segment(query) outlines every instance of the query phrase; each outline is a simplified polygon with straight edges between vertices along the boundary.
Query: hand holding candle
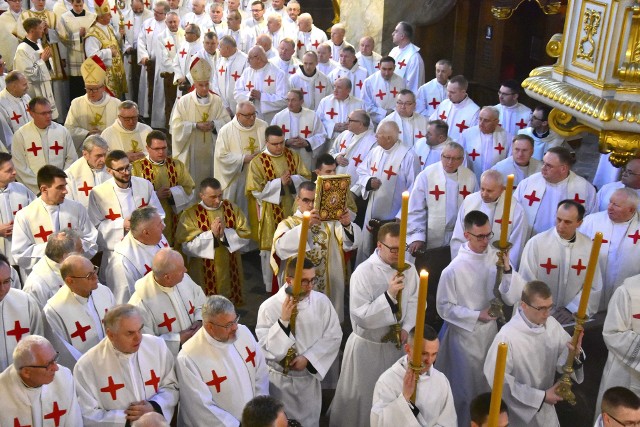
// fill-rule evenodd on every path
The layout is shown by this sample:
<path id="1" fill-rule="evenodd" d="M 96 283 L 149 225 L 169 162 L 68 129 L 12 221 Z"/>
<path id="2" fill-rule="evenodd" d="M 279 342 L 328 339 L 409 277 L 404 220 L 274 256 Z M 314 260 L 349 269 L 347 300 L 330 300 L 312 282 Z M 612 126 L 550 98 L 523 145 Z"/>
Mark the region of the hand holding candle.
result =
<path id="1" fill-rule="evenodd" d="M 403 272 L 405 265 L 405 256 L 406 244 L 407 230 L 408 214 L 409 194 L 408 190 L 402 193 L 402 201 L 401 214 L 400 231 L 399 244 L 398 257 L 397 268 L 399 272 Z"/>
<path id="2" fill-rule="evenodd" d="M 509 222 L 513 190 L 514 176 L 515 175 L 511 174 L 507 176 L 507 182 L 505 190 L 505 195 L 503 211 L 501 222 L 500 244 L 500 248 L 503 249 L 507 247 Z"/>
<path id="3" fill-rule="evenodd" d="M 593 280 L 599 256 L 600 248 L 602 243 L 603 235 L 601 232 L 597 232 L 594 238 L 584 281 L 577 317 L 582 318 L 586 316 L 587 309 Z"/>
<path id="4" fill-rule="evenodd" d="M 494 379 L 493 383 L 488 421 L 488 427 L 497 427 L 499 418 L 502 394 L 506 364 L 507 353 L 508 347 L 506 343 L 499 343 L 494 374 Z"/>
<path id="5" fill-rule="evenodd" d="M 301 288 L 301 281 L 304 262 L 306 254 L 306 250 L 307 240 L 310 218 L 310 212 L 304 212 L 301 227 L 301 232 L 298 250 L 293 286 L 293 296 L 296 297 L 300 294 Z"/>

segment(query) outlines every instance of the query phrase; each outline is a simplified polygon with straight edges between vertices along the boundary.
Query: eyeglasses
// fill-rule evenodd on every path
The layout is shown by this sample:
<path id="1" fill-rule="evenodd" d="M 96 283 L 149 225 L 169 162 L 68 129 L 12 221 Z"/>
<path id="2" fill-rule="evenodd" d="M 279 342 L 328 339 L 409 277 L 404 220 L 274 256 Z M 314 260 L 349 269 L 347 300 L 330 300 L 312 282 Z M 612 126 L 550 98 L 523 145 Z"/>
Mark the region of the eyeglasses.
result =
<path id="1" fill-rule="evenodd" d="M 530 304 L 525 301 L 523 301 L 526 305 L 532 308 L 541 313 L 547 313 L 551 312 L 555 308 L 555 304 L 549 305 L 551 306 L 541 307 L 536 307 Z"/>
<path id="2" fill-rule="evenodd" d="M 240 319 L 240 315 L 238 314 L 235 319 L 236 320 L 232 321 L 225 325 L 220 325 L 213 322 L 208 322 L 216 326 L 229 330 L 228 329 L 238 324 Z"/>
<path id="3" fill-rule="evenodd" d="M 410 101 L 405 102 L 397 101 L 396 100 L 396 105 L 401 106 L 410 106 L 414 104 L 414 102 Z"/>
<path id="4" fill-rule="evenodd" d="M 628 168 L 623 168 L 622 173 L 623 174 L 625 174 L 633 176 L 640 176 L 640 173 L 633 172 L 627 169 Z"/>
<path id="5" fill-rule="evenodd" d="M 441 158 L 445 161 L 462 161 L 464 157 L 462 156 L 457 156 L 455 157 L 451 156 L 441 155 Z"/>
<path id="6" fill-rule="evenodd" d="M 47 115 L 52 115 L 52 111 L 50 110 L 46 111 L 40 112 L 33 112 L 33 114 L 42 115 L 46 116 Z"/>
<path id="7" fill-rule="evenodd" d="M 30 365 L 24 366 L 20 369 L 29 368 L 37 368 L 44 369 L 48 370 L 54 367 L 57 363 L 57 361 L 59 357 L 59 352 L 56 352 L 56 355 L 53 360 L 52 360 L 45 365 Z"/>
<path id="8" fill-rule="evenodd" d="M 132 168 L 132 166 L 130 163 L 129 165 L 118 168 L 117 169 L 111 168 L 110 169 L 116 172 L 121 173 L 127 172 L 131 172 Z"/>
<path id="9" fill-rule="evenodd" d="M 490 240 L 493 238 L 494 234 L 494 232 L 491 232 L 487 234 L 483 234 L 477 235 L 470 232 L 466 232 L 470 235 L 476 238 L 477 241 Z"/>
<path id="10" fill-rule="evenodd" d="M 89 279 L 95 277 L 97 277 L 99 271 L 99 267 L 98 266 L 94 266 L 92 271 L 88 273 L 84 276 L 67 276 L 69 277 L 77 279 Z"/>
<path id="11" fill-rule="evenodd" d="M 85 87 L 86 92 L 89 93 L 96 93 L 103 89 L 106 86 L 102 85 L 96 88 L 89 88 Z"/>
<path id="12" fill-rule="evenodd" d="M 617 423 L 623 426 L 628 427 L 636 427 L 640 426 L 640 421 L 621 421 L 612 416 L 610 413 L 606 412 L 603 412 L 608 415 L 608 417 L 615 421 Z"/>
<path id="13" fill-rule="evenodd" d="M 399 251 L 399 247 L 391 247 L 386 244 L 385 243 L 380 241 L 379 243 L 388 249 L 391 254 L 397 254 Z"/>

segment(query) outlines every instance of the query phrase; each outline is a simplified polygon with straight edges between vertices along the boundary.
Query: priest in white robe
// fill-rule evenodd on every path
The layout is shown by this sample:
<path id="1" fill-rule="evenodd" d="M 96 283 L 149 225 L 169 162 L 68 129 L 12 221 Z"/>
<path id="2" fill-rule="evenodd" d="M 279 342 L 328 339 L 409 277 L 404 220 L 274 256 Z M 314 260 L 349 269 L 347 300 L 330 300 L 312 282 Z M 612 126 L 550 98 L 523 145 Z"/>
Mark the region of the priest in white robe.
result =
<path id="1" fill-rule="evenodd" d="M 507 132 L 508 138 L 510 141 L 519 133 L 527 127 L 530 122 L 532 112 L 530 108 L 518 102 L 521 89 L 521 85 L 518 81 L 512 80 L 503 81 L 498 92 L 499 104 L 495 105 L 499 112 L 499 126 Z"/>
<path id="2" fill-rule="evenodd" d="M 527 219 L 532 229 L 532 235 L 546 231 L 554 226 L 556 209 L 559 202 L 566 199 L 572 199 L 583 205 L 587 215 L 596 211 L 596 194 L 595 189 L 587 180 L 571 171 L 573 160 L 570 152 L 562 147 L 555 147 L 548 150 L 544 157 L 543 166 L 540 173 L 534 174 L 520 182 L 514 194 L 515 198 L 521 203 L 527 215 Z"/>
<path id="3" fill-rule="evenodd" d="M 38 177 L 40 196 L 23 209 L 16 213 L 14 227 L 12 253 L 18 264 L 29 272 L 32 267 L 43 256 L 48 237 L 55 232 L 70 228 L 78 233 L 82 242 L 82 250 L 89 259 L 97 253 L 97 239 L 98 235 L 90 220 L 86 210 L 80 203 L 65 198 L 66 192 L 66 174 L 62 170 L 48 164 L 39 170 Z"/>
<path id="4" fill-rule="evenodd" d="M 442 151 L 446 143 L 453 142 L 448 136 L 448 125 L 443 120 L 431 120 L 428 124 L 426 133 L 424 137 L 416 140 L 413 148 L 419 158 L 422 170 L 431 165 L 440 162 Z"/>
<path id="5" fill-rule="evenodd" d="M 380 375 L 395 363 L 402 354 L 401 346 L 406 340 L 409 332 L 415 325 L 417 304 L 418 275 L 413 264 L 407 263 L 409 269 L 400 274 L 392 266 L 398 260 L 400 226 L 396 223 L 382 225 L 379 233 L 376 251 L 352 273 L 350 285 L 350 314 L 353 331 L 347 341 L 342 361 L 341 374 L 330 410 L 330 426 L 368 426 L 371 412 L 374 386 Z M 402 298 L 398 300 L 398 292 L 402 288 Z"/>
<path id="6" fill-rule="evenodd" d="M 612 195 L 618 188 L 627 188 L 631 189 L 640 195 L 640 159 L 631 159 L 622 170 L 621 176 L 620 180 L 612 183 L 606 184 L 599 189 L 596 195 L 596 211 L 602 211 L 607 210 Z M 640 211 L 640 204 L 638 208 Z"/>
<path id="7" fill-rule="evenodd" d="M 101 135 L 109 144 L 110 151 L 119 150 L 126 152 L 131 163 L 146 156 L 146 136 L 152 131 L 151 127 L 138 121 L 139 113 L 138 107 L 136 103 L 132 101 L 123 101 L 118 107 L 118 119 L 104 130 Z"/>
<path id="8" fill-rule="evenodd" d="M 178 425 L 197 425 L 204 420 L 210 420 L 217 425 L 238 427 L 245 404 L 256 396 L 269 394 L 269 374 L 264 354 L 248 328 L 238 323 L 239 319 L 232 303 L 223 296 L 210 296 L 202 308 L 203 327 L 184 345 L 177 358 L 177 373 L 180 384 L 181 407 Z"/>
<path id="9" fill-rule="evenodd" d="M 603 238 L 599 256 L 599 265 L 602 273 L 603 287 L 600 303 L 599 311 L 606 310 L 612 295 L 617 287 L 621 285 L 623 281 L 629 277 L 640 274 L 640 265 L 637 258 L 640 238 L 640 215 L 637 210 L 640 197 L 635 191 L 627 188 L 620 188 L 613 193 L 607 211 L 598 212 L 587 216 L 579 228 L 580 232 L 593 240 L 596 232 L 603 232 Z"/>
<path id="10" fill-rule="evenodd" d="M 519 134 L 513 138 L 511 148 L 512 155 L 496 163 L 492 168 L 500 172 L 505 179 L 505 185 L 507 175 L 514 175 L 514 189 L 524 179 L 532 175 L 541 171 L 542 167 L 542 162 L 533 158 L 534 146 L 534 140 L 528 135 Z"/>
<path id="11" fill-rule="evenodd" d="M 436 302 L 438 313 L 445 322 L 440 335 L 442 339 L 440 351 L 436 366 L 450 380 L 459 425 L 470 424 L 469 406 L 474 396 L 489 390 L 482 373 L 484 359 L 491 341 L 497 332 L 496 316 L 490 312 L 490 302 L 494 297 L 494 289 L 496 280 L 498 253 L 490 244 L 491 226 L 488 216 L 479 211 L 471 211 L 465 217 L 464 222 L 466 243 L 461 247 L 455 259 L 443 270 L 437 290 Z M 500 297 L 505 304 L 512 305 L 517 301 L 521 294 L 524 281 L 510 265 L 508 253 L 503 257 L 504 269 L 499 287 Z"/>
<path id="12" fill-rule="evenodd" d="M 317 68 L 318 62 L 318 56 L 314 51 L 309 51 L 302 57 L 302 64 L 297 67 L 294 74 L 289 77 L 289 84 L 291 88 L 298 89 L 304 94 L 304 107 L 315 111 L 319 105 L 320 101 L 331 94 L 333 90 L 333 84 L 329 78 Z"/>
<path id="13" fill-rule="evenodd" d="M 392 40 L 395 47 L 390 51 L 389 56 L 392 56 L 396 61 L 396 74 L 400 75 L 407 83 L 407 88 L 413 92 L 414 94 L 418 92 L 419 87 L 423 85 L 425 80 L 425 70 L 423 60 L 419 52 L 420 48 L 412 43 L 413 35 L 413 28 L 408 22 L 402 21 L 397 24 L 392 34 Z"/>
<path id="14" fill-rule="evenodd" d="M 332 141 L 342 132 L 346 130 L 348 125 L 348 117 L 351 112 L 357 109 L 364 109 L 364 102 L 360 99 L 350 95 L 351 87 L 351 81 L 345 77 L 334 81 L 333 94 L 322 99 L 318 105 L 316 113 L 322 122 L 328 139 Z"/>
<path id="15" fill-rule="evenodd" d="M 351 82 L 351 95 L 357 98 L 363 99 L 364 95 L 364 83 L 368 75 L 366 69 L 360 66 L 357 62 L 355 49 L 350 45 L 340 48 L 340 57 L 339 66 L 337 67 L 327 75 L 330 80 L 334 82 L 340 78 L 348 78 Z"/>
<path id="16" fill-rule="evenodd" d="M 360 39 L 358 52 L 355 54 L 358 60 L 360 65 L 367 70 L 368 76 L 373 75 L 379 68 L 379 62 L 382 57 L 378 52 L 374 52 L 373 50 L 375 46 L 375 40 L 370 36 L 365 36 Z"/>
<path id="17" fill-rule="evenodd" d="M 332 47 L 332 59 L 339 62 L 340 53 L 343 48 L 348 46 L 353 47 L 352 45 L 345 40 L 346 28 L 345 23 L 335 23 L 330 29 L 330 39 L 326 42 Z M 355 48 L 354 50 L 354 56 L 355 54 Z"/>
<path id="18" fill-rule="evenodd" d="M 22 2 L 4 2 L 9 8 L 0 17 L 0 40 L 0 53 L 5 61 L 7 70 L 14 70 L 14 57 L 18 44 L 22 41 L 18 35 L 18 26 L 22 24 L 21 14 L 22 12 Z"/>
<path id="19" fill-rule="evenodd" d="M 363 98 L 366 110 L 371 116 L 375 125 L 381 122 L 385 117 L 393 112 L 396 107 L 396 97 L 406 86 L 405 81 L 398 75 L 394 73 L 395 65 L 395 61 L 392 57 L 388 56 L 380 59 L 378 68 L 380 69 L 370 76 L 364 81 Z"/>
<path id="20" fill-rule="evenodd" d="M 327 76 L 334 70 L 340 66 L 340 64 L 332 59 L 331 58 L 331 52 L 332 54 L 331 46 L 326 42 L 319 44 L 316 51 L 315 51 L 318 57 L 318 64 L 317 66 L 318 70 Z M 298 42 L 298 47 L 300 46 L 300 42 Z"/>
<path id="21" fill-rule="evenodd" d="M 198 26 L 189 25 L 185 30 L 179 30 L 179 32 L 168 34 L 165 31 L 165 38 L 168 43 L 164 43 L 164 50 L 161 50 L 161 62 L 162 73 L 173 74 L 173 84 L 179 86 L 176 94 L 177 98 L 182 97 L 182 87 L 193 82 L 187 80 L 190 73 L 189 67 L 193 57 L 199 55 L 203 48 L 202 41 L 200 40 L 201 30 Z M 163 78 L 167 78 L 166 74 Z"/>
<path id="22" fill-rule="evenodd" d="M 435 66 L 435 78 L 426 83 L 419 88 L 416 96 L 417 100 L 417 112 L 427 117 L 430 117 L 443 100 L 447 99 L 447 86 L 452 73 L 452 65 L 450 61 L 446 59 L 440 59 Z"/>
<path id="23" fill-rule="evenodd" d="M 237 104 L 234 97 L 235 85 L 238 80 L 247 66 L 247 54 L 238 49 L 236 41 L 230 36 L 224 36 L 220 38 L 219 49 L 220 55 L 219 66 L 216 72 L 217 93 L 222 97 L 223 104 L 230 116 L 235 113 Z"/>
<path id="24" fill-rule="evenodd" d="M 105 330 L 102 322 L 109 309 L 116 305 L 115 299 L 110 289 L 98 282 L 98 267 L 93 266 L 91 261 L 80 255 L 71 255 L 62 262 L 60 270 L 64 285 L 49 299 L 43 309 L 44 314 L 48 323 L 58 339 L 54 346 L 64 360 L 68 361 L 69 367 L 73 369 L 78 359 L 90 349 L 97 345 L 105 336 Z"/>
<path id="25" fill-rule="evenodd" d="M 186 272 L 184 261 L 181 254 L 168 248 L 158 251 L 152 259 L 152 272 L 135 282 L 135 289 L 128 303 L 139 308 L 144 318 L 144 325 L 143 332 L 160 337 L 164 340 L 173 355 L 177 356 L 180 349 L 202 326 L 202 316 L 201 311 L 206 299 L 201 287 L 194 282 Z"/>
<path id="26" fill-rule="evenodd" d="M 112 307 L 104 317 L 104 322 L 106 337 L 79 359 L 74 369 L 74 376 L 78 398 L 85 426 L 121 426 L 128 422 L 132 422 L 149 412 L 159 412 L 168 423 L 172 418 L 178 402 L 178 384 L 174 370 L 174 358 L 162 339 L 158 337 L 142 334 L 143 320 L 138 308 L 126 304 Z"/>
<path id="27" fill-rule="evenodd" d="M 407 89 L 403 89 L 398 94 L 395 104 L 395 110 L 382 120 L 381 123 L 392 121 L 396 123 L 400 130 L 400 137 L 403 144 L 410 148 L 414 147 L 417 141 L 426 136 L 427 129 L 429 120 L 425 117 L 415 112 L 416 99 L 413 93 Z"/>
<path id="28" fill-rule="evenodd" d="M 286 38 L 276 43 L 274 40 L 274 46 L 277 46 L 278 52 L 277 56 L 268 60 L 270 62 L 283 72 L 288 83 L 290 76 L 294 74 L 301 64 L 301 61 L 294 55 L 295 51 L 295 41 L 290 38 Z"/>
<path id="29" fill-rule="evenodd" d="M 222 36 L 229 36 L 234 39 L 238 47 L 238 49 L 247 54 L 252 47 L 256 44 L 256 40 L 253 34 L 241 25 L 243 17 L 238 11 L 228 11 L 226 20 L 227 28 L 222 30 Z"/>
<path id="30" fill-rule="evenodd" d="M 23 339 L 17 346 L 14 352 L 13 364 L 6 369 L 0 375 L 0 389 L 4 390 L 3 409 L 0 414 L 0 425 L 7 426 L 40 426 L 73 427 L 82 425 L 82 417 L 76 394 L 75 387 L 71 371 L 67 368 L 56 363 L 58 359 L 56 351 L 48 340 L 40 336 L 30 336 Z"/>
<path id="31" fill-rule="evenodd" d="M 466 241 L 464 234 L 464 219 L 467 213 L 474 211 L 480 211 L 488 216 L 493 236 L 490 240 L 491 244 L 500 240 L 502 219 L 505 201 L 505 187 L 503 183 L 503 176 L 495 170 L 488 170 L 483 173 L 480 180 L 480 190 L 470 195 L 464 199 L 459 209 L 453 234 L 450 244 L 451 248 L 451 259 L 455 258 L 460 248 Z M 509 224 L 507 234 L 507 241 L 513 245 L 509 251 L 511 265 L 517 270 L 522 252 L 529 234 L 529 228 L 524 211 L 519 202 L 512 198 L 509 214 Z"/>
<path id="32" fill-rule="evenodd" d="M 303 13 L 298 16 L 297 23 L 298 28 L 297 39 L 297 54 L 299 59 L 302 59 L 304 55 L 307 51 L 317 51 L 319 45 L 327 41 L 327 36 L 325 32 L 314 25 L 312 16 L 308 13 Z"/>
<path id="33" fill-rule="evenodd" d="M 101 184 L 106 181 L 111 177 L 106 168 L 105 163 L 106 155 L 109 150 L 107 141 L 99 135 L 90 135 L 82 142 L 82 156 L 64 171 L 67 175 L 67 198 L 77 201 L 87 208 L 89 204 L 89 195 L 94 187 Z"/>
<path id="34" fill-rule="evenodd" d="M 524 289 L 519 306 L 515 308 L 513 317 L 496 335 L 486 357 L 483 370 L 486 383 L 492 384 L 493 380 L 499 343 L 507 343 L 509 356 L 506 363 L 503 393 L 503 398 L 509 409 L 509 422 L 515 426 L 546 427 L 560 427 L 554 405 L 562 399 L 557 392 L 558 383 L 554 383 L 554 379 L 562 370 L 567 358 L 569 349 L 567 343 L 571 343 L 571 337 L 554 318 L 549 316 L 554 301 L 548 286 L 542 282 L 536 281 L 527 283 Z M 576 352 L 581 356 L 574 363 L 573 380 L 581 383 L 583 379 L 582 363 L 585 359 L 579 347 Z"/>
<path id="35" fill-rule="evenodd" d="M 6 75 L 5 79 L 6 87 L 0 93 L 0 123 L 2 130 L 0 138 L 6 150 L 0 150 L 10 152 L 13 140 L 13 136 L 16 131 L 31 120 L 31 116 L 28 112 L 28 105 L 31 98 L 27 93 L 28 86 L 28 82 L 24 74 L 18 71 L 12 71 Z"/>
<path id="36" fill-rule="evenodd" d="M 415 328 L 411 330 L 403 349 L 406 354 L 397 361 L 379 377 L 374 390 L 371 423 L 371 427 L 383 427 L 391 425 L 400 425 L 410 427 L 431 426 L 454 427 L 458 425 L 450 384 L 445 375 L 433 366 L 439 351 L 439 342 L 437 333 L 430 325 L 425 325 L 423 337 L 422 357 L 421 358 L 423 366 L 416 380 L 415 373 L 409 365 L 413 359 Z M 415 391 L 415 403 L 410 402 L 411 396 Z"/>
<path id="37" fill-rule="evenodd" d="M 551 290 L 556 308 L 551 314 L 563 325 L 573 322 L 573 314 L 577 312 L 582 293 L 582 289 L 592 245 L 591 238 L 576 230 L 582 223 L 585 211 L 581 205 L 573 200 L 564 200 L 558 207 L 555 215 L 557 219 L 555 227 L 532 237 L 524 247 L 519 271 L 527 281 L 538 280 L 545 282 Z M 603 286 L 602 272 L 599 263 L 596 267 L 586 315 L 590 316 L 598 312 Z"/>
<path id="38" fill-rule="evenodd" d="M 46 98 L 36 97 L 29 102 L 29 112 L 33 120 L 17 130 L 13 137 L 12 154 L 19 180 L 36 194 L 39 188 L 36 175 L 43 166 L 50 165 L 66 170 L 77 158 L 77 153 L 70 133 L 64 126 L 52 121 L 51 111 L 51 105 Z"/>
<path id="39" fill-rule="evenodd" d="M 301 278 L 301 295 L 296 303 L 291 295 L 297 259 L 294 255 L 287 267 L 284 282 L 277 294 L 272 296 L 259 306 L 256 333 L 269 368 L 270 394 L 284 403 L 287 416 L 298 421 L 306 427 L 318 427 L 322 403 L 321 383 L 336 360 L 342 337 L 342 332 L 337 314 L 330 300 L 323 294 L 314 290 L 316 279 L 314 265 L 310 259 L 305 258 Z M 290 349 L 294 350 L 294 355 L 286 366 L 289 372 L 285 373 L 280 363 L 285 359 Z M 296 307 L 295 329 L 291 328 L 292 310 Z"/>
<path id="40" fill-rule="evenodd" d="M 463 75 L 458 75 L 451 78 L 447 86 L 447 98 L 440 103 L 430 117 L 430 121 L 438 119 L 445 121 L 449 126 L 449 137 L 453 140 L 457 142 L 461 134 L 466 130 L 478 124 L 478 118 L 480 107 L 468 96 L 467 91 L 469 82 Z"/>

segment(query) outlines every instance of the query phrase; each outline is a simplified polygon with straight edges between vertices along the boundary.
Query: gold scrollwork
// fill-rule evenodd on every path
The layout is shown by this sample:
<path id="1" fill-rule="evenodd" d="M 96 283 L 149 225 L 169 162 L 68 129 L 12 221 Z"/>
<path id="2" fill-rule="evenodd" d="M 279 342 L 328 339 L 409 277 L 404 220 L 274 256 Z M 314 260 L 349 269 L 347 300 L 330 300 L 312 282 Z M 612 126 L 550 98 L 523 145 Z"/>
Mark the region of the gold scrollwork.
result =
<path id="1" fill-rule="evenodd" d="M 604 153 L 610 153 L 609 161 L 616 167 L 621 167 L 627 164 L 629 160 L 636 157 L 640 151 L 640 134 L 630 132 L 616 131 L 602 131 L 599 136 L 599 143 L 600 151 Z"/>
<path id="2" fill-rule="evenodd" d="M 594 38 L 597 35 L 600 24 L 601 16 L 601 12 L 593 9 L 586 9 L 583 16 L 583 30 L 585 34 L 579 41 L 579 51 L 577 55 L 578 58 L 594 63 L 594 54 L 596 46 Z M 586 47 L 589 50 L 585 50 L 585 45 Z"/>
<path id="3" fill-rule="evenodd" d="M 572 136 L 582 132 L 589 132 L 597 135 L 599 132 L 589 126 L 581 124 L 573 119 L 574 117 L 567 112 L 555 108 L 549 113 L 548 120 L 550 127 L 560 135 L 566 137 Z"/>
<path id="4" fill-rule="evenodd" d="M 628 14 L 629 10 L 632 12 L 631 26 L 627 43 L 624 61 L 619 67 L 617 71 L 619 80 L 627 82 L 634 83 L 640 82 L 640 5 L 636 4 L 626 10 Z M 621 38 L 620 43 L 623 43 L 623 38 Z"/>
<path id="5" fill-rule="evenodd" d="M 549 41 L 546 46 L 546 54 L 553 58 L 557 58 L 561 55 L 563 48 L 563 33 L 558 33 L 553 35 Z"/>

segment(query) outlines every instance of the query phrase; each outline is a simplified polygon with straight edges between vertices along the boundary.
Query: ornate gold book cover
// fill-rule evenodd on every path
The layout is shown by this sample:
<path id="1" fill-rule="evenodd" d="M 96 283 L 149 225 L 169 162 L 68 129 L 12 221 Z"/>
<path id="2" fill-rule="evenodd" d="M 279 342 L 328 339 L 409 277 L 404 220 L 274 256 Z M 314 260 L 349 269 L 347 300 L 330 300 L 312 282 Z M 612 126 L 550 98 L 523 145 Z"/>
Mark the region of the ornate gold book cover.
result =
<path id="1" fill-rule="evenodd" d="M 337 175 L 332 175 L 318 176 L 316 184 L 316 190 L 314 208 L 318 213 L 322 221 L 338 220 L 343 215 L 347 208 L 347 193 L 350 188 L 351 175 L 345 174 L 339 174 Z"/>

